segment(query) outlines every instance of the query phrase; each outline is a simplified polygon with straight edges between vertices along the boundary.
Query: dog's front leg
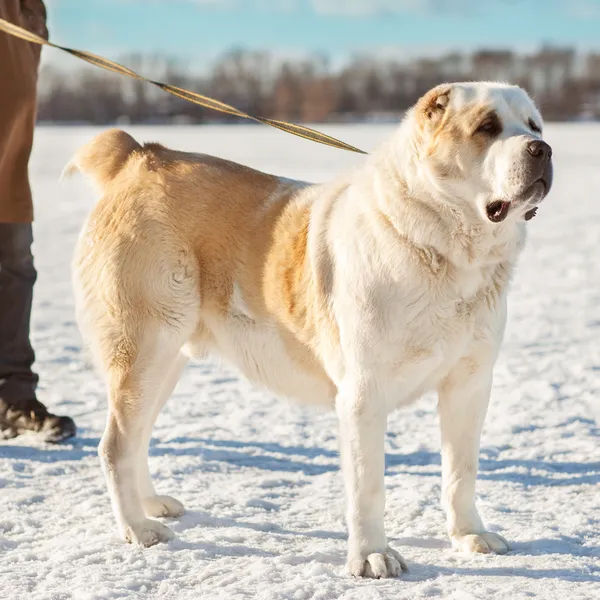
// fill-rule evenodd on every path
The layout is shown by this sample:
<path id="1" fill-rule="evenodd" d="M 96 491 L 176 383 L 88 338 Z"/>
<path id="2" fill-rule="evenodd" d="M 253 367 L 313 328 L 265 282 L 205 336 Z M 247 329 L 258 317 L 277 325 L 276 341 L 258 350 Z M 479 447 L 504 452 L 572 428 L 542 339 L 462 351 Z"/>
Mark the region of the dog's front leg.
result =
<path id="1" fill-rule="evenodd" d="M 485 360 L 485 351 L 461 360 L 438 388 L 439 398 L 438 410 L 440 419 L 442 446 L 442 503 L 446 512 L 448 534 L 455 548 L 467 552 L 490 553 L 507 553 L 509 544 L 500 535 L 486 531 L 475 504 L 475 488 L 478 466 L 480 439 L 491 391 L 493 360 Z"/>
<path id="2" fill-rule="evenodd" d="M 378 578 L 398 576 L 407 565 L 397 552 L 388 546 L 384 525 L 385 492 L 384 487 L 384 441 L 387 416 L 384 404 L 377 395 L 375 386 L 363 382 L 357 383 L 352 382 L 341 387 L 335 404 L 340 426 L 341 459 L 347 498 L 347 521 L 349 536 L 347 570 L 352 575 Z"/>

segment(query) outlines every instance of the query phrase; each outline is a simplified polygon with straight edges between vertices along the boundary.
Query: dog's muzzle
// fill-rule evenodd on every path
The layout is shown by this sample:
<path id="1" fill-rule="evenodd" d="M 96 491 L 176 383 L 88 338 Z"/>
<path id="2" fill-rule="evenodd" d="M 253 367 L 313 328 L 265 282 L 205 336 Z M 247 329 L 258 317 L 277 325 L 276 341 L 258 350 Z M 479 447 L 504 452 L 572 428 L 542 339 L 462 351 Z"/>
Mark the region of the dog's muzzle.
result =
<path id="1" fill-rule="evenodd" d="M 542 140 L 533 140 L 527 145 L 526 150 L 528 157 L 527 164 L 528 179 L 531 183 L 526 188 L 521 196 L 525 204 L 536 204 L 542 201 L 550 191 L 553 180 L 552 147 Z M 487 205 L 486 212 L 488 219 L 492 222 L 497 223 L 501 222 L 507 217 L 513 203 L 510 201 L 498 200 Z M 525 220 L 531 220 L 536 214 L 538 206 L 533 206 L 524 213 Z"/>

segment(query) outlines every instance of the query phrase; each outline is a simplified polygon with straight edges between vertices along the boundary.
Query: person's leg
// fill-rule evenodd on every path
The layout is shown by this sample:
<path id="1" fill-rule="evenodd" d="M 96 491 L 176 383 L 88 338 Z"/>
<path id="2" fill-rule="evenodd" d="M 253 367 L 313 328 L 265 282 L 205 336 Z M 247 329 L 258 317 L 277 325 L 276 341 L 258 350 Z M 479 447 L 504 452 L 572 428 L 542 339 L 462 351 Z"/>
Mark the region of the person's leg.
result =
<path id="1" fill-rule="evenodd" d="M 19 401 L 34 397 L 38 376 L 31 371 L 35 356 L 29 340 L 30 319 L 34 284 L 37 276 L 31 252 L 32 234 L 32 225 L 27 223 L 0 223 L 0 388 L 2 396 Z"/>
<path id="2" fill-rule="evenodd" d="M 35 357 L 29 338 L 33 288 L 36 278 L 36 272 L 31 251 L 32 237 L 32 226 L 28 223 L 0 223 L 0 428 L 4 433 L 4 437 L 12 437 L 27 430 L 42 431 L 48 441 L 59 441 L 75 434 L 75 426 L 70 418 L 52 416 L 36 398 L 37 375 L 31 370 Z"/>

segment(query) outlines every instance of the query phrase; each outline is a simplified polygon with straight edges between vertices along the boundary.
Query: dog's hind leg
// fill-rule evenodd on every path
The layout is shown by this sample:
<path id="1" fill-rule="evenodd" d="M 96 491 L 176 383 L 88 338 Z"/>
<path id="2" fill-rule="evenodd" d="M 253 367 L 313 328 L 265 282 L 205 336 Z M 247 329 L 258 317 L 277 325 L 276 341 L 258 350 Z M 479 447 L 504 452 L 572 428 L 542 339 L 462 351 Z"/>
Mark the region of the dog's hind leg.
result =
<path id="1" fill-rule="evenodd" d="M 179 359 L 179 352 L 185 340 L 186 333 L 177 328 L 163 324 L 152 327 L 149 323 L 138 329 L 141 335 L 124 338 L 112 349 L 113 359 L 108 369 L 109 411 L 106 428 L 99 449 L 99 453 L 106 478 L 117 523 L 125 540 L 147 546 L 170 539 L 173 535 L 169 528 L 157 521 L 146 518 L 143 493 L 147 493 L 147 466 L 142 467 L 141 453 L 146 451 L 148 438 L 159 407 L 164 402 L 165 374 L 169 380 L 173 368 Z M 146 484 L 144 490 L 140 484 L 143 480 Z"/>
<path id="2" fill-rule="evenodd" d="M 139 482 L 141 499 L 145 514 L 149 517 L 176 517 L 184 514 L 184 507 L 178 500 L 169 496 L 157 494 L 151 479 L 148 463 L 148 452 L 153 426 L 160 412 L 172 393 L 188 361 L 186 356 L 179 352 L 172 365 L 165 373 L 165 377 L 153 411 L 153 415 L 147 423 L 140 446 L 139 464 Z"/>

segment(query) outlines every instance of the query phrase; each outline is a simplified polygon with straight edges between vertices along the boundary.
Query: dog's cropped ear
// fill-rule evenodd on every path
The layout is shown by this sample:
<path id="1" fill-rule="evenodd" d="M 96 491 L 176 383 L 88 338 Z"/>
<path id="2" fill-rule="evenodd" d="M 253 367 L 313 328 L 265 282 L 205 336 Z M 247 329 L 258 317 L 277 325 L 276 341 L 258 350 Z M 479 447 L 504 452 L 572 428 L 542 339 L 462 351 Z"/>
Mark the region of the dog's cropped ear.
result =
<path id="1" fill-rule="evenodd" d="M 439 85 L 428 92 L 418 101 L 416 109 L 419 121 L 423 127 L 437 125 L 441 120 L 448 106 L 450 100 L 451 86 L 447 85 Z"/>

